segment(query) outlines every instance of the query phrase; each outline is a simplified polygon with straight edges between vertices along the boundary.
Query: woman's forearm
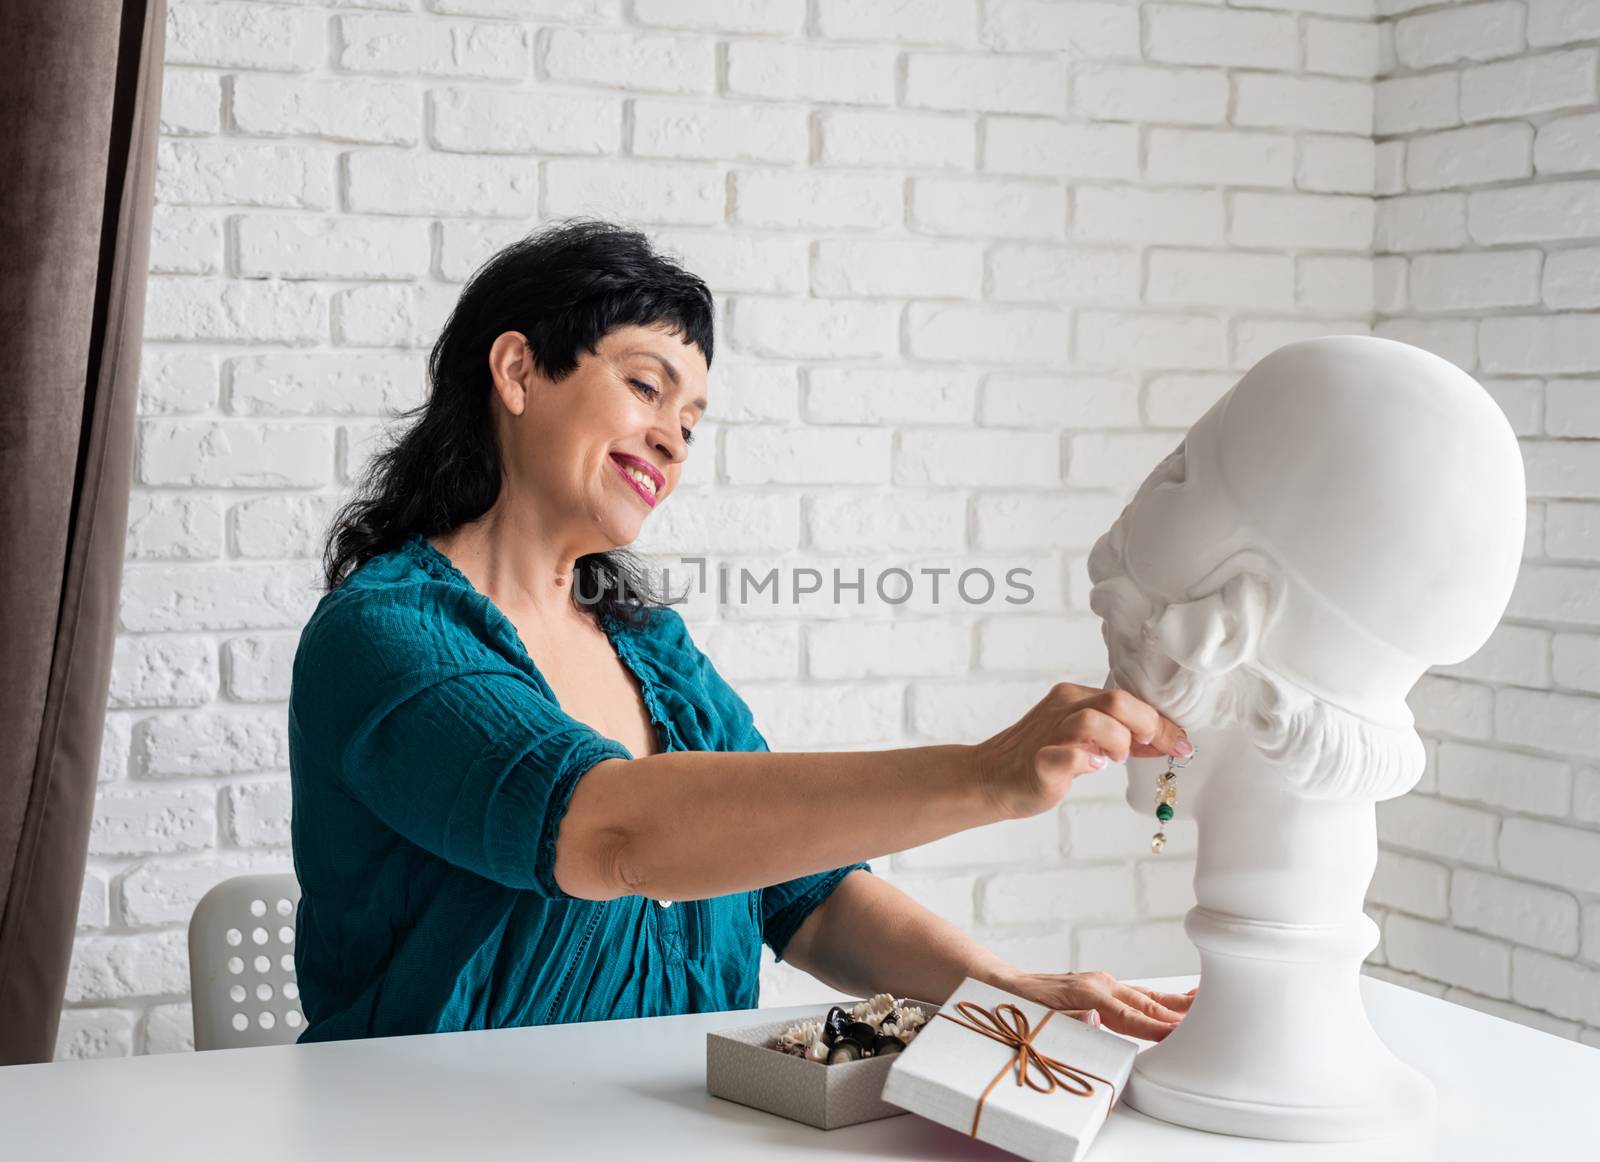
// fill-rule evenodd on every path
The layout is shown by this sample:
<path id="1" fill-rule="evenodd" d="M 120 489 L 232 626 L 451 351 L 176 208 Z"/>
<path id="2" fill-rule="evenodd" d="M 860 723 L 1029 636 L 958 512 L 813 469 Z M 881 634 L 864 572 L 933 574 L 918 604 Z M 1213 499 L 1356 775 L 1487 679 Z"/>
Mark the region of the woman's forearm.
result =
<path id="1" fill-rule="evenodd" d="M 928 910 L 894 885 L 876 875 L 854 874 L 845 878 L 828 898 L 808 916 L 784 949 L 784 959 L 847 994 L 864 997 L 883 992 L 942 1004 L 967 976 L 1003 987 L 1018 970 L 956 926 Z"/>
<path id="2" fill-rule="evenodd" d="M 579 780 L 558 834 L 554 875 L 563 890 L 581 898 L 606 899 L 635 893 L 665 899 L 697 899 L 752 889 L 904 849 L 1005 817 L 981 781 L 977 748 L 967 745 L 937 745 L 872 752 L 669 752 L 632 760 L 612 759 L 597 764 Z"/>

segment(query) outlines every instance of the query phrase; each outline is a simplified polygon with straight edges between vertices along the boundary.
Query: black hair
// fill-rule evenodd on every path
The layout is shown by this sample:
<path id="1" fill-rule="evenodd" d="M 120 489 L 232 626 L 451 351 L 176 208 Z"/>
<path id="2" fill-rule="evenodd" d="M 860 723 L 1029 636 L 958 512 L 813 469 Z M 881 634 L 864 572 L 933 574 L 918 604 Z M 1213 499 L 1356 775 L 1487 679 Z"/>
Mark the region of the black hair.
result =
<path id="1" fill-rule="evenodd" d="M 411 421 L 371 461 L 353 497 L 335 516 L 323 550 L 324 580 L 331 591 L 370 558 L 400 546 L 413 533 L 432 537 L 483 516 L 500 494 L 504 476 L 489 405 L 493 388 L 488 362 L 491 345 L 505 331 L 519 331 L 527 337 L 535 367 L 547 378 L 561 380 L 575 370 L 582 352 L 593 354 L 604 335 L 628 325 L 665 327 L 700 349 L 709 367 L 713 351 L 713 299 L 704 281 L 655 251 L 642 233 L 601 221 L 578 219 L 547 227 L 506 246 L 481 265 L 466 283 L 428 358 L 427 401 L 399 417 Z M 622 549 L 578 557 L 574 570 L 573 601 L 600 616 L 612 614 L 633 625 L 646 618 L 645 606 L 671 603 L 654 590 L 642 560 Z"/>

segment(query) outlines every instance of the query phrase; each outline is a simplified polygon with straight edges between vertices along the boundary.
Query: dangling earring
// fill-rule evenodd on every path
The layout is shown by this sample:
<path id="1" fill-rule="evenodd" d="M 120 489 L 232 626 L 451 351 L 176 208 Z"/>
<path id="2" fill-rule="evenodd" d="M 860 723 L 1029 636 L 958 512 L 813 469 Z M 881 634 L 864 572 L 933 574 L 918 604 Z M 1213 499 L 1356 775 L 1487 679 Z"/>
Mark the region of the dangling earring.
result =
<path id="1" fill-rule="evenodd" d="M 1159 853 L 1164 849 L 1166 842 L 1166 825 L 1174 818 L 1177 793 L 1176 787 L 1177 769 L 1187 765 L 1195 756 L 1197 749 L 1180 763 L 1175 756 L 1169 755 L 1166 770 L 1157 776 L 1156 815 L 1158 822 L 1158 829 L 1151 839 L 1151 852 Z"/>

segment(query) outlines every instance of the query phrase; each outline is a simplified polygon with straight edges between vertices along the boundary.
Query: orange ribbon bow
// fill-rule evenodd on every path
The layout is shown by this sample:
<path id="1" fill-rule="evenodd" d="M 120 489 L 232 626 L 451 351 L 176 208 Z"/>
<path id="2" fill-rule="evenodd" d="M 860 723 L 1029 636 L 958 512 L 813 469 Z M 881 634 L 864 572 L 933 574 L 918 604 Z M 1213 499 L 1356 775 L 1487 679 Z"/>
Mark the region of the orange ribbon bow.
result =
<path id="1" fill-rule="evenodd" d="M 1099 1081 L 1112 1091 L 1106 1113 L 1107 1119 L 1117 1099 L 1116 1088 L 1109 1080 L 1043 1055 L 1033 1045 L 1033 1040 L 1059 1010 L 1047 1009 L 1037 1028 L 1033 1028 L 1027 1016 L 1015 1005 L 1005 1001 L 990 1010 L 972 1001 L 960 1001 L 955 1008 L 969 1019 L 964 1020 L 942 1011 L 936 1015 L 1015 1048 L 1015 1055 L 1005 1063 L 979 1097 L 970 1133 L 975 1138 L 985 1101 L 1004 1075 L 1014 1069 L 1018 1086 L 1024 1085 L 1044 1095 L 1060 1089 L 1076 1096 L 1093 1096 L 1093 1081 Z"/>

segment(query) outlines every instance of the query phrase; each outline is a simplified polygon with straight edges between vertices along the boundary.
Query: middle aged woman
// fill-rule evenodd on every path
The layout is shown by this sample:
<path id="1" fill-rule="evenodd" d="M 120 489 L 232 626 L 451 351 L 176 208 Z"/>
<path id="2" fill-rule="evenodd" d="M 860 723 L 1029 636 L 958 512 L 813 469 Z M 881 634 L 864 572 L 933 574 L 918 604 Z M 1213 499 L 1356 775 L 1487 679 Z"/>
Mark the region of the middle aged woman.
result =
<path id="1" fill-rule="evenodd" d="M 1078 776 L 1134 755 L 1189 754 L 1184 732 L 1127 693 L 1058 684 L 1018 722 L 988 740 L 871 752 L 771 753 L 747 706 L 691 640 L 681 616 L 652 593 L 641 563 L 620 551 L 673 494 L 707 404 L 714 304 L 703 282 L 654 252 L 640 233 L 579 221 L 535 233 L 497 253 L 467 283 L 429 358 L 430 395 L 336 521 L 327 544 L 327 591 L 302 634 L 294 665 L 290 712 L 293 855 L 302 887 L 295 965 L 307 1022 L 305 1041 L 755 1007 L 761 946 L 842 991 L 945 999 L 966 975 L 1143 1038 L 1161 1039 L 1181 1020 L 1191 998 L 1130 987 L 1100 972 L 1024 973 L 868 870 L 864 861 L 979 825 L 1053 810 Z"/>

